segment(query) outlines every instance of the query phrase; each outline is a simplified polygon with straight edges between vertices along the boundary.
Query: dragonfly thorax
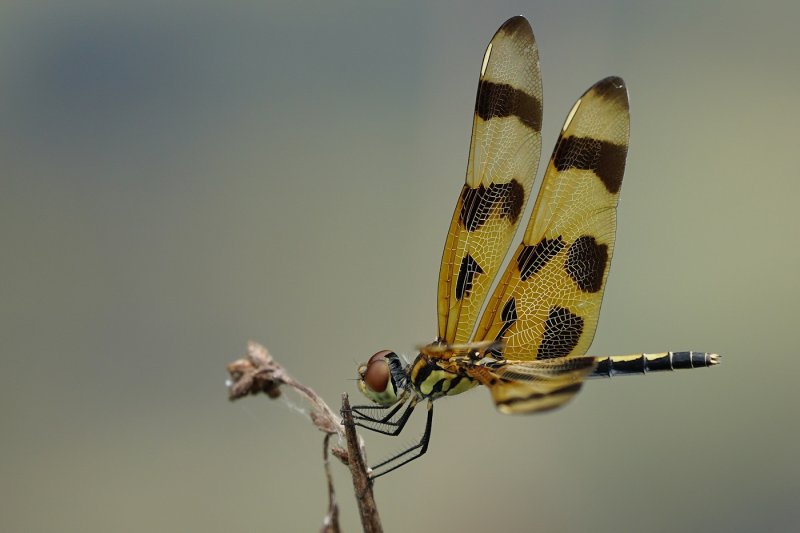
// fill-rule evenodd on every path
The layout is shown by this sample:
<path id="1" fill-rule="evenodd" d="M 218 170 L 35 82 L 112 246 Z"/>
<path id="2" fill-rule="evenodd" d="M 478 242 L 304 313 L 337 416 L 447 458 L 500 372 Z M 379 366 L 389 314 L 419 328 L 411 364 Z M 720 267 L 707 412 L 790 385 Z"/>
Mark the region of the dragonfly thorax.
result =
<path id="1" fill-rule="evenodd" d="M 410 384 L 419 398 L 429 398 L 434 400 L 446 396 L 450 396 L 462 393 L 476 386 L 477 382 L 463 372 L 458 371 L 449 364 L 447 369 L 443 367 L 440 360 L 432 358 L 425 354 L 420 354 L 411 366 L 410 375 Z"/>

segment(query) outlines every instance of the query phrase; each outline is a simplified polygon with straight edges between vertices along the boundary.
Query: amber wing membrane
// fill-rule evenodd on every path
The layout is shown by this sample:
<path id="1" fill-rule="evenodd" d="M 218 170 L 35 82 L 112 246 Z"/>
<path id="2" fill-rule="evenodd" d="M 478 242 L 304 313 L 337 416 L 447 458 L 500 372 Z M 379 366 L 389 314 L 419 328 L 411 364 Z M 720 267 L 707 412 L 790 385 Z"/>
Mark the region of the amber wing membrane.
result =
<path id="1" fill-rule="evenodd" d="M 586 376 L 592 372 L 596 365 L 596 358 L 589 356 L 579 356 L 516 362 L 507 364 L 496 369 L 476 368 L 466 371 L 469 376 L 488 386 L 495 404 L 500 411 L 506 414 L 528 413 L 539 412 L 559 407 L 573 397 L 580 389 Z"/>
<path id="2" fill-rule="evenodd" d="M 629 135 L 629 111 L 626 87 L 621 78 L 609 77 L 592 86 L 576 103 L 568 117 L 549 163 L 525 236 L 494 292 L 476 331 L 475 340 L 501 340 L 504 344 L 502 356 L 507 362 L 539 360 L 579 356 L 586 353 L 594 335 L 615 241 L 616 209 L 624 171 Z M 511 397 L 524 413 L 539 409 L 535 402 L 528 404 L 522 401 L 524 391 L 498 391 L 492 391 L 496 401 Z M 507 408 L 505 412 L 521 412 Z"/>
<path id="3" fill-rule="evenodd" d="M 531 191 L 540 156 L 542 96 L 537 46 L 529 23 L 524 17 L 514 17 L 505 22 L 496 33 L 487 48 L 482 65 L 476 102 L 466 180 L 455 209 L 445 244 L 440 271 L 438 295 L 438 338 L 448 343 L 465 343 L 472 335 L 479 312 L 508 249 Z"/>

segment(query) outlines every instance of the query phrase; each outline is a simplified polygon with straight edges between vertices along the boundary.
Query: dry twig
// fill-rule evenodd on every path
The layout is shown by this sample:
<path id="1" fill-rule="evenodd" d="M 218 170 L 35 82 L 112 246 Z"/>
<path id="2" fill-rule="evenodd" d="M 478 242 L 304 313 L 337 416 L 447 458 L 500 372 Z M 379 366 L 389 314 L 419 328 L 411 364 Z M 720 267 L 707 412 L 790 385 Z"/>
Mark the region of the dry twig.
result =
<path id="1" fill-rule="evenodd" d="M 297 381 L 273 358 L 265 347 L 251 340 L 248 344 L 246 357 L 230 363 L 227 367 L 231 380 L 229 387 L 229 399 L 233 401 L 249 395 L 264 393 L 274 399 L 281 395 L 280 386 L 291 387 L 307 400 L 311 406 L 310 418 L 316 427 L 325 433 L 323 455 L 329 494 L 329 507 L 324 519 L 322 531 L 333 533 L 339 531 L 338 516 L 338 508 L 329 468 L 327 450 L 331 434 L 347 442 L 347 451 L 336 445 L 331 446 L 331 453 L 350 468 L 363 528 L 365 532 L 374 533 L 381 532 L 382 528 L 366 466 L 363 438 L 357 435 L 351 414 L 347 394 L 343 395 L 344 424 L 338 415 L 310 388 Z"/>
<path id="2" fill-rule="evenodd" d="M 340 529 L 338 519 L 338 510 L 330 467 L 328 452 L 331 434 L 326 434 L 323 443 L 323 454 L 326 477 L 329 497 L 328 510 L 324 518 L 321 533 L 340 533 Z"/>

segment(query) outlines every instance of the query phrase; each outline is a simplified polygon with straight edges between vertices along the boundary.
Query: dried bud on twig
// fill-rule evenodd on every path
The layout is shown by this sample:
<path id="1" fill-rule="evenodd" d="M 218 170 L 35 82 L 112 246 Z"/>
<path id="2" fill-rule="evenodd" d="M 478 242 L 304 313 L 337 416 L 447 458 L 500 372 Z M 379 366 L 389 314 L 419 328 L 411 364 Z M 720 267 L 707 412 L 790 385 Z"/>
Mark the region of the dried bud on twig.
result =
<path id="1" fill-rule="evenodd" d="M 229 364 L 227 369 L 231 377 L 229 384 L 229 399 L 233 401 L 246 396 L 264 393 L 274 399 L 281 395 L 280 386 L 286 386 L 293 389 L 311 404 L 310 418 L 314 425 L 326 434 L 323 446 L 323 455 L 329 491 L 329 509 L 324 518 L 322 531 L 333 533 L 338 532 L 338 509 L 328 464 L 328 446 L 331 435 L 337 435 L 343 442 L 347 441 L 347 449 L 334 445 L 330 447 L 331 453 L 351 469 L 363 526 L 365 531 L 374 532 L 382 531 L 365 462 L 364 440 L 356 434 L 353 419 L 349 415 L 347 428 L 342 423 L 342 419 L 312 390 L 290 376 L 283 367 L 273 358 L 265 347 L 252 341 L 248 343 L 246 356 Z M 349 402 L 344 394 L 343 401 L 343 412 L 350 414 Z"/>

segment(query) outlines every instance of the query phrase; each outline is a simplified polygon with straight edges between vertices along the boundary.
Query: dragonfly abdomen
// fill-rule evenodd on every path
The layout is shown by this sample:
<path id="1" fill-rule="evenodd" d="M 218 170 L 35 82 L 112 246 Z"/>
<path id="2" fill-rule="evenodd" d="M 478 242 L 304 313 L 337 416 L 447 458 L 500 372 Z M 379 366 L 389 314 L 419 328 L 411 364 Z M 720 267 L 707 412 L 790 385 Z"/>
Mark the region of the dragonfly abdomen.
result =
<path id="1" fill-rule="evenodd" d="M 652 372 L 678 370 L 713 366 L 719 363 L 719 355 L 711 353 L 688 351 L 680 351 L 678 352 L 665 352 L 648 354 L 644 353 L 631 355 L 596 357 L 597 365 L 593 373 L 588 376 L 589 378 L 610 377 L 620 375 L 642 374 Z"/>

